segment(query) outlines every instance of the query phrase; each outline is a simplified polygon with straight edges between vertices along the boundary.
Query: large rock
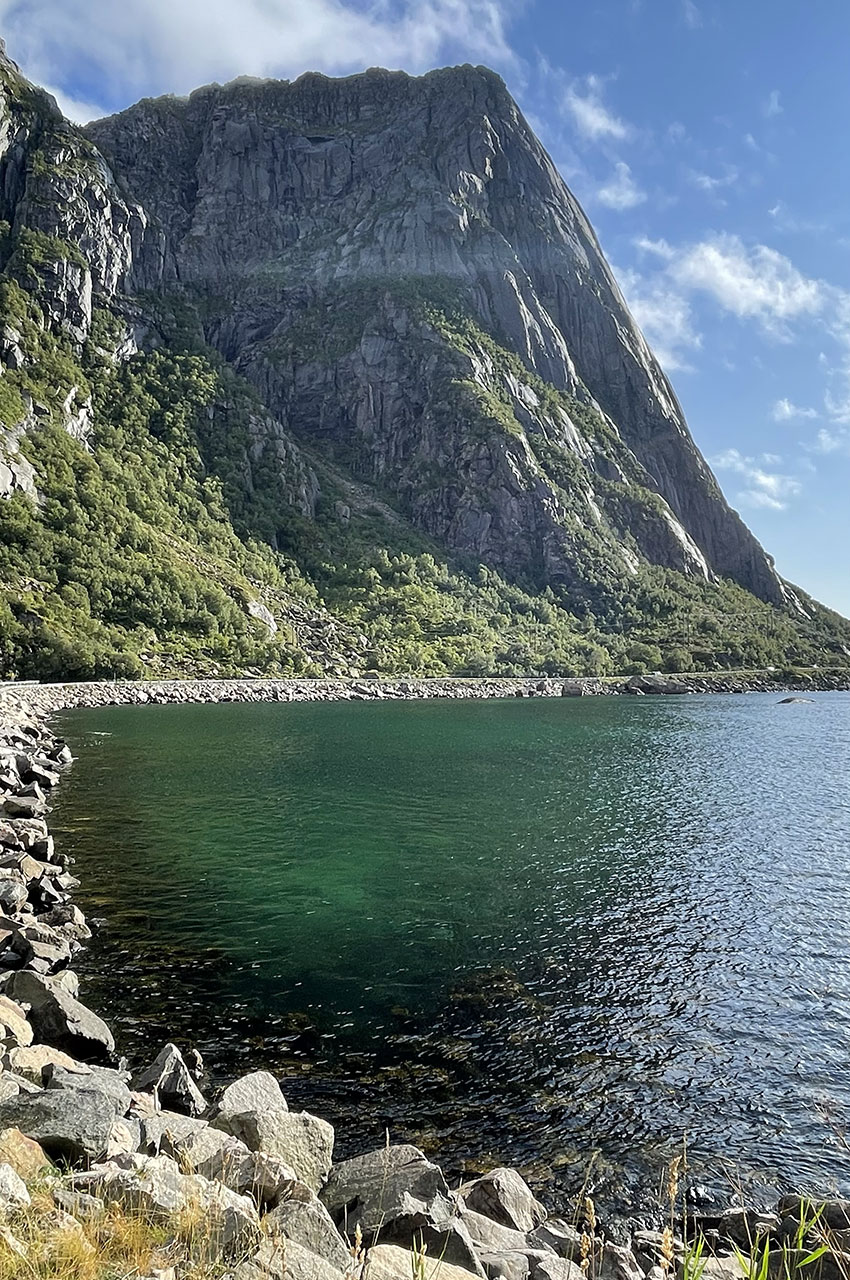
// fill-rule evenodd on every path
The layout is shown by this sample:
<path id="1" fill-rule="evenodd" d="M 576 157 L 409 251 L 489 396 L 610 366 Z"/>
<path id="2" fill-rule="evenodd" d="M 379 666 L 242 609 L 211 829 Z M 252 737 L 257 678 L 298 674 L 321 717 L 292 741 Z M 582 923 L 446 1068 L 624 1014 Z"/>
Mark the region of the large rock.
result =
<path id="1" fill-rule="evenodd" d="M 128 1086 L 129 1072 L 103 1067 L 75 1063 L 70 1067 L 52 1060 L 43 1068 L 42 1077 L 44 1087 L 48 1089 L 83 1089 L 103 1092 L 112 1102 L 117 1116 L 124 1116 L 131 1106 L 132 1095 Z"/>
<path id="2" fill-rule="evenodd" d="M 240 1139 L 251 1151 L 259 1151 L 276 1156 L 294 1169 L 299 1179 L 316 1192 L 320 1189 L 331 1167 L 334 1139 L 334 1128 L 325 1121 L 306 1112 L 295 1113 L 280 1109 L 251 1111 L 233 1115 L 220 1115 L 213 1124 Z"/>
<path id="3" fill-rule="evenodd" d="M 264 1071 L 256 1071 L 241 1077 L 223 1090 L 216 1107 L 216 1114 L 225 1117 L 254 1111 L 273 1110 L 287 1110 L 287 1104 L 279 1084 L 271 1073 Z"/>
<path id="4" fill-rule="evenodd" d="M 38 1142 L 51 1159 L 75 1162 L 95 1159 L 107 1150 L 116 1115 L 113 1102 L 104 1093 L 78 1089 L 48 1091 L 18 1096 L 0 1104 L 0 1130 L 13 1127 Z"/>
<path id="5" fill-rule="evenodd" d="M 313 1194 L 289 1194 L 264 1218 L 264 1228 L 272 1234 L 280 1234 L 299 1245 L 324 1259 L 340 1271 L 346 1271 L 353 1261 L 348 1247 L 323 1204 Z"/>
<path id="6" fill-rule="evenodd" d="M 515 1170 L 507 1168 L 498 1168 L 462 1187 L 460 1194 L 469 1208 L 506 1227 L 525 1233 L 532 1231 L 546 1219 L 546 1211 L 544 1207 L 534 1196 L 527 1184 Z"/>
<path id="7" fill-rule="evenodd" d="M 18 1128 L 12 1127 L 0 1130 L 0 1163 L 8 1165 L 26 1182 L 31 1182 L 43 1175 L 52 1168 L 51 1162 L 40 1144 L 24 1134 Z"/>
<path id="8" fill-rule="evenodd" d="M 114 1039 L 106 1023 L 55 982 L 32 973 L 23 971 L 14 973 L 5 991 L 13 1000 L 29 1007 L 29 1018 L 36 1036 L 41 1041 L 64 1050 L 73 1057 L 82 1061 L 102 1061 L 110 1058 L 114 1051 Z"/>
<path id="9" fill-rule="evenodd" d="M 232 1273 L 233 1280 L 342 1280 L 343 1273 L 322 1257 L 294 1242 L 278 1237 L 264 1240 L 256 1254 L 250 1259 L 242 1262 Z"/>
<path id="10" fill-rule="evenodd" d="M 464 1225 L 441 1170 L 427 1159 L 422 1151 L 410 1145 L 398 1145 L 380 1149 L 334 1166 L 320 1196 L 338 1227 L 351 1239 L 358 1225 L 366 1241 L 380 1232 L 380 1240 L 407 1246 L 415 1240 L 426 1242 L 430 1255 L 484 1275 L 469 1233 Z"/>
<path id="11" fill-rule="evenodd" d="M 192 1116 L 201 1116 L 207 1109 L 207 1104 L 177 1046 L 170 1043 L 164 1046 L 155 1060 L 135 1081 L 135 1089 L 140 1090 L 154 1090 L 162 1106 L 178 1111 L 183 1111 Z"/>
<path id="12" fill-rule="evenodd" d="M 18 1173 L 8 1163 L 0 1163 L 0 1213 L 6 1213 L 29 1205 L 31 1201 L 26 1185 Z"/>
<path id="13" fill-rule="evenodd" d="M 15 1001 L 4 995 L 0 995 L 0 1038 L 7 1047 L 11 1046 L 25 1047 L 31 1045 L 33 1041 L 33 1030 L 27 1019 L 24 1009 Z"/>
<path id="14" fill-rule="evenodd" d="M 168 1155 L 178 1143 L 189 1135 L 207 1128 L 206 1122 L 180 1113 L 166 1110 L 143 1111 L 133 1108 L 139 1118 L 141 1127 L 141 1149 L 145 1154 L 156 1155 L 162 1150 Z"/>
<path id="15" fill-rule="evenodd" d="M 462 1214 L 462 1220 L 476 1248 L 488 1252 L 524 1252 L 536 1246 L 530 1246 L 526 1234 L 501 1224 L 490 1218 L 466 1208 Z M 537 1246 L 543 1252 L 556 1252 L 551 1248 L 544 1248 Z"/>
<path id="16" fill-rule="evenodd" d="M 415 1254 L 409 1250 L 392 1244 L 379 1244 L 369 1249 L 361 1280 L 408 1280 L 417 1275 Z M 430 1248 L 425 1255 L 425 1276 L 430 1280 L 470 1280 L 470 1270 L 449 1263 L 437 1255 L 432 1255 Z"/>
<path id="17" fill-rule="evenodd" d="M 14 1048 L 7 1054 L 7 1062 L 10 1070 L 16 1074 L 29 1080 L 38 1087 L 42 1088 L 45 1067 L 56 1064 L 72 1071 L 78 1065 L 71 1056 L 56 1048 L 41 1044 L 31 1044 Z"/>

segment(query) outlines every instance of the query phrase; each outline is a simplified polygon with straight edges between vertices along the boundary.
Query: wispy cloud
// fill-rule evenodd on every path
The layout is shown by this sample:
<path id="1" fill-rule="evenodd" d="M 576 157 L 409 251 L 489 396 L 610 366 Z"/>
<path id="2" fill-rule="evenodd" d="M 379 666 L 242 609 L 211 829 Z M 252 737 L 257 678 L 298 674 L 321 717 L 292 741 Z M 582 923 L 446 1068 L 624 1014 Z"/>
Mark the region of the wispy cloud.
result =
<path id="1" fill-rule="evenodd" d="M 778 89 L 774 89 L 769 94 L 767 98 L 762 105 L 762 113 L 767 119 L 774 118 L 783 113 L 783 108 L 780 101 L 780 93 Z"/>
<path id="2" fill-rule="evenodd" d="M 682 0 L 682 16 L 685 23 L 690 29 L 699 29 L 703 24 L 703 15 L 694 0 Z"/>
<path id="3" fill-rule="evenodd" d="M 817 434 L 814 448 L 818 452 L 824 454 L 845 453 L 850 457 L 850 432 L 843 429 L 834 430 L 823 428 Z"/>
<path id="4" fill-rule="evenodd" d="M 690 304 L 678 291 L 661 280 L 649 282 L 633 271 L 626 269 L 617 273 L 623 293 L 630 310 L 663 367 L 668 371 L 692 371 L 689 356 L 701 346 L 701 337 L 695 329 Z"/>
<path id="5" fill-rule="evenodd" d="M 817 410 L 811 407 L 802 407 L 795 405 L 788 397 L 777 399 L 772 408 L 771 415 L 774 421 L 781 422 L 803 419 L 816 419 L 819 415 Z"/>
<path id="6" fill-rule="evenodd" d="M 645 192 L 638 186 L 633 177 L 629 165 L 619 160 L 615 165 L 613 175 L 596 191 L 596 199 L 604 205 L 618 211 L 624 211 L 644 202 L 647 197 Z"/>
<path id="7" fill-rule="evenodd" d="M 518 65 L 505 33 L 510 9 L 505 0 L 394 0 L 367 6 L 348 0 L 241 0 L 236 13 L 232 0 L 145 0 L 144 4 L 115 4 L 113 0 L 0 0 L 0 24 L 10 52 L 29 76 L 63 96 L 66 107 L 79 116 L 124 106 L 141 95 L 185 91 L 212 80 L 225 81 L 241 74 L 292 77 L 310 68 L 336 74 L 380 64 L 419 72 L 441 62 L 467 60 L 508 68 Z M 88 87 L 82 88 L 72 77 L 85 67 Z"/>
<path id="8" fill-rule="evenodd" d="M 802 485 L 794 476 L 764 469 L 782 461 L 775 455 L 763 455 L 759 458 L 747 457 L 733 447 L 709 459 L 710 465 L 719 472 L 728 471 L 743 477 L 744 486 L 736 495 L 738 501 L 745 505 L 780 511 L 785 510 L 789 500 L 801 492 Z"/>
<path id="9" fill-rule="evenodd" d="M 595 142 L 601 139 L 626 140 L 631 134 L 630 126 L 605 105 L 602 98 L 604 83 L 600 77 L 591 75 L 570 85 L 565 95 L 564 106 L 571 116 L 580 135 L 587 140 Z"/>
<path id="10" fill-rule="evenodd" d="M 733 185 L 738 181 L 740 175 L 737 166 L 727 165 L 723 174 L 713 175 L 692 169 L 687 172 L 688 179 L 693 186 L 714 196 L 720 191 Z"/>

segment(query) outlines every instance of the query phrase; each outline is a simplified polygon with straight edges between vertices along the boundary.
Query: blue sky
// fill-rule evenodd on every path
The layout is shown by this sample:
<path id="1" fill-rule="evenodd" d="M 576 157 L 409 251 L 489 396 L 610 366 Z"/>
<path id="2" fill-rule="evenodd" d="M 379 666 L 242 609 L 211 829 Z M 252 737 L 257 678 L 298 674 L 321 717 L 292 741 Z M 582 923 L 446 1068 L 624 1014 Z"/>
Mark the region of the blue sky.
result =
<path id="1" fill-rule="evenodd" d="M 776 559 L 781 573 L 850 616 L 850 173 L 844 136 L 850 109 L 850 4 L 841 0 L 653 0 L 447 0 L 358 2 L 349 0 L 123 0 L 0 0 L 0 26 L 12 55 L 30 77 L 52 88 L 71 117 L 83 120 L 124 106 L 145 94 L 177 92 L 240 74 L 294 76 L 313 68 L 337 75 L 377 64 L 417 71 L 458 61 L 485 62 L 501 72 L 591 218 L 630 304 L 675 384 L 696 440 L 712 463 L 726 494 Z"/>

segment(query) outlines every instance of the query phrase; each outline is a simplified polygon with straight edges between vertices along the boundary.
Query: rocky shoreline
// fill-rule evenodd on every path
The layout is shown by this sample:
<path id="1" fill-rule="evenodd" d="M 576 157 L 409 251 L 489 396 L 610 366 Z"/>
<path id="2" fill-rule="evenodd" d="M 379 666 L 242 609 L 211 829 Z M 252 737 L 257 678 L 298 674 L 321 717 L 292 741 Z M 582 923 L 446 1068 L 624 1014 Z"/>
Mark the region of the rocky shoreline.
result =
<path id="1" fill-rule="evenodd" d="M 0 684 L 0 716 L 31 714 L 46 716 L 61 710 L 112 705 L 141 705 L 237 702 L 272 702 L 522 698 L 545 697 L 624 696 L 770 692 L 850 691 L 850 668 L 836 668 L 796 674 L 775 672 L 686 675 L 637 675 L 614 678 L 460 678 L 456 677 L 422 678 L 331 679 L 259 678 L 89 682 L 54 684 Z"/>
<path id="2" fill-rule="evenodd" d="M 157 1280 L 226 1276 L 236 1280 L 417 1280 L 583 1280 L 663 1280 L 674 1273 L 693 1280 L 693 1241 L 704 1241 L 699 1274 L 713 1280 L 750 1276 L 768 1244 L 776 1256 L 828 1280 L 850 1276 L 844 1243 L 850 1231 L 850 1201 L 824 1201 L 816 1212 L 802 1200 L 786 1197 L 770 1212 L 738 1204 L 719 1212 L 697 1212 L 698 1196 L 679 1194 L 678 1168 L 671 1170 L 669 1204 L 639 1207 L 630 1230 L 605 1231 L 585 1196 L 552 1217 L 515 1169 L 492 1170 L 452 1191 L 439 1167 L 411 1145 L 381 1145 L 361 1156 L 334 1163 L 334 1129 L 326 1119 L 289 1109 L 279 1082 L 266 1071 L 251 1071 L 207 1099 L 200 1056 L 167 1043 L 143 1072 L 131 1077 L 107 1024 L 81 1001 L 72 962 L 92 933 L 72 896 L 79 883 L 48 829 L 49 795 L 73 760 L 69 747 L 50 730 L 48 714 L 63 707 L 123 702 L 302 700 L 308 697 L 383 697 L 562 695 L 565 682 L 475 681 L 476 693 L 457 693 L 467 682 L 399 681 L 384 682 L 212 682 L 7 688 L 0 699 L 0 1272 L 5 1250 L 35 1266 L 32 1224 L 36 1203 L 50 1233 L 85 1236 L 88 1222 L 99 1222 L 100 1240 L 117 1212 L 163 1227 L 162 1265 L 149 1272 Z"/>

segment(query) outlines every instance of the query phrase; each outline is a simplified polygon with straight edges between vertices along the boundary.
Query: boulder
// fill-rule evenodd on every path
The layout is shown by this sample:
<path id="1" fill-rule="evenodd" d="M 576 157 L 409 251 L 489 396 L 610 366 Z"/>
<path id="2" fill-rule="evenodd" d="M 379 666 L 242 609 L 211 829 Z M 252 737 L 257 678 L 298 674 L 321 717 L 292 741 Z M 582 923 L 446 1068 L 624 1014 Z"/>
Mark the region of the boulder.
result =
<path id="1" fill-rule="evenodd" d="M 250 1111 L 234 1115 L 216 1117 L 214 1125 L 240 1139 L 251 1151 L 259 1151 L 276 1156 L 292 1167 L 299 1179 L 316 1192 L 320 1189 L 331 1166 L 335 1131 L 329 1123 L 306 1112 L 294 1113 L 284 1109 Z"/>
<path id="2" fill-rule="evenodd" d="M 498 1168 L 460 1188 L 460 1194 L 468 1208 L 502 1225 L 524 1233 L 532 1231 L 544 1221 L 547 1215 L 544 1207 L 534 1196 L 527 1184 L 515 1170 L 507 1168 Z"/>
<path id="3" fill-rule="evenodd" d="M 0 879 L 0 910 L 13 914 L 20 912 L 28 900 L 28 891 L 22 880 L 7 875 Z"/>
<path id="4" fill-rule="evenodd" d="M 333 1167 L 320 1196 L 338 1227 L 350 1238 L 359 1225 L 365 1240 L 380 1232 L 381 1241 L 408 1246 L 416 1240 L 426 1243 L 430 1257 L 442 1258 L 445 1263 L 464 1267 L 480 1275 L 484 1274 L 469 1233 L 463 1222 L 440 1169 L 429 1161 L 418 1148 L 408 1145 L 386 1147 L 347 1161 Z"/>
<path id="5" fill-rule="evenodd" d="M 479 1252 L 479 1258 L 489 1280 L 529 1280 L 536 1266 L 548 1256 L 554 1256 L 543 1251 L 526 1249 L 522 1251 Z"/>
<path id="6" fill-rule="evenodd" d="M 77 1089 L 69 1090 L 41 1091 L 35 1094 L 21 1094 L 0 1104 L 0 1130 L 13 1127 L 38 1142 L 51 1159 L 75 1162 L 93 1160 L 106 1151 L 115 1117 L 114 1104 L 104 1093 Z"/>
<path id="7" fill-rule="evenodd" d="M 52 1197 L 58 1208 L 79 1220 L 98 1221 L 105 1215 L 106 1209 L 103 1201 L 97 1197 L 61 1186 L 52 1188 Z"/>
<path id="8" fill-rule="evenodd" d="M 531 1280 L 585 1280 L 585 1273 L 578 1264 L 566 1259 L 560 1258 L 553 1254 L 536 1255 L 532 1263 L 531 1270 Z"/>
<path id="9" fill-rule="evenodd" d="M 0 1213 L 5 1213 L 30 1205 L 30 1197 L 24 1182 L 18 1173 L 8 1163 L 0 1163 Z"/>
<path id="10" fill-rule="evenodd" d="M 124 1116 L 130 1108 L 132 1101 L 132 1095 L 128 1086 L 130 1072 L 78 1063 L 73 1063 L 69 1066 L 54 1059 L 45 1065 L 42 1072 L 42 1079 L 45 1089 L 75 1089 L 82 1088 L 104 1093 L 112 1102 L 117 1116 Z"/>
<path id="11" fill-rule="evenodd" d="M 416 1266 L 416 1256 L 410 1250 L 391 1244 L 379 1244 L 369 1249 L 363 1271 L 362 1280 L 408 1280 L 417 1275 Z M 469 1280 L 471 1272 L 461 1267 L 439 1259 L 439 1255 L 434 1256 L 429 1249 L 425 1256 L 425 1274 L 428 1280 Z"/>
<path id="12" fill-rule="evenodd" d="M 632 1250 L 606 1240 L 602 1247 L 602 1252 L 597 1265 L 596 1273 L 600 1280 L 644 1280 L 644 1274 Z"/>
<path id="13" fill-rule="evenodd" d="M 175 1112 L 165 1110 L 143 1113 L 134 1103 L 134 1113 L 138 1116 L 141 1127 L 140 1145 L 145 1154 L 156 1155 L 163 1148 L 167 1155 L 181 1139 L 207 1127 L 206 1122 Z"/>
<path id="14" fill-rule="evenodd" d="M 51 1169 L 52 1164 L 40 1144 L 23 1134 L 19 1128 L 11 1127 L 0 1130 L 0 1163 L 10 1166 L 24 1181 L 33 1181 Z"/>
<path id="15" fill-rule="evenodd" d="M 33 1032 L 22 1007 L 7 996 L 0 995 L 0 1037 L 6 1046 L 19 1047 L 25 1047 L 31 1045 L 33 1041 Z"/>
<path id="16" fill-rule="evenodd" d="M 241 1077 L 225 1088 L 220 1097 L 215 1111 L 216 1115 L 225 1117 L 254 1111 L 273 1110 L 287 1110 L 287 1104 L 278 1082 L 271 1073 L 264 1071 L 256 1071 Z"/>
<path id="17" fill-rule="evenodd" d="M 466 1208 L 462 1213 L 461 1219 L 468 1231 L 476 1249 L 492 1253 L 509 1252 L 527 1252 L 530 1247 L 526 1234 L 504 1226 L 490 1218 Z M 541 1252 L 555 1253 L 554 1249 L 538 1246 Z"/>
<path id="18" fill-rule="evenodd" d="M 256 1254 L 249 1260 L 244 1261 L 231 1272 L 232 1280 L 342 1280 L 343 1273 L 326 1260 L 299 1245 L 294 1241 L 277 1237 L 265 1239 Z M 404 1280 L 412 1280 L 409 1274 Z"/>
<path id="19" fill-rule="evenodd" d="M 304 1196 L 294 1195 L 285 1197 L 264 1219 L 264 1227 L 269 1233 L 283 1236 L 324 1259 L 340 1271 L 347 1270 L 352 1261 L 348 1246 L 334 1224 L 325 1206 L 312 1193 Z"/>
<path id="20" fill-rule="evenodd" d="M 14 1048 L 7 1055 L 8 1066 L 12 1072 L 29 1080 L 40 1089 L 43 1084 L 43 1074 L 46 1066 L 57 1065 L 73 1071 L 77 1064 L 74 1059 L 60 1050 L 43 1044 L 31 1044 Z"/>
<path id="21" fill-rule="evenodd" d="M 114 1051 L 114 1040 L 106 1023 L 66 991 L 60 984 L 24 970 L 13 974 L 5 990 L 12 999 L 30 1007 L 29 1018 L 36 1036 L 41 1041 L 61 1049 L 81 1061 L 102 1061 L 109 1058 Z"/>
<path id="22" fill-rule="evenodd" d="M 574 1224 L 558 1218 L 548 1218 L 527 1235 L 528 1244 L 534 1248 L 553 1251 L 560 1257 L 575 1261 L 579 1259 L 581 1243 L 581 1233 Z"/>
<path id="23" fill-rule="evenodd" d="M 12 818 L 36 818 L 45 811 L 45 801 L 43 795 L 39 792 L 31 795 L 7 795 L 3 801 L 3 808 L 7 817 Z"/>
<path id="24" fill-rule="evenodd" d="M 179 1049 L 170 1043 L 164 1046 L 155 1060 L 135 1081 L 136 1090 L 154 1090 L 160 1102 L 171 1110 L 182 1111 L 191 1116 L 199 1116 L 207 1110 L 207 1103 L 197 1086 Z"/>
<path id="25" fill-rule="evenodd" d="M 808 1199 L 795 1195 L 786 1195 L 780 1198 L 777 1209 L 783 1219 L 792 1219 L 797 1223 L 810 1220 L 814 1214 L 818 1214 L 818 1223 L 834 1231 L 850 1229 L 850 1199 L 836 1198 L 821 1200 Z"/>

